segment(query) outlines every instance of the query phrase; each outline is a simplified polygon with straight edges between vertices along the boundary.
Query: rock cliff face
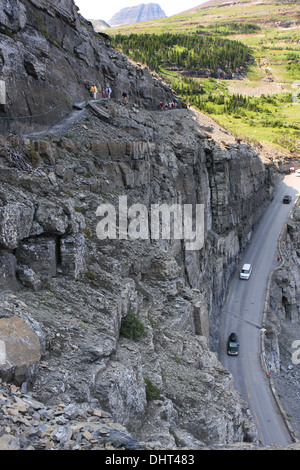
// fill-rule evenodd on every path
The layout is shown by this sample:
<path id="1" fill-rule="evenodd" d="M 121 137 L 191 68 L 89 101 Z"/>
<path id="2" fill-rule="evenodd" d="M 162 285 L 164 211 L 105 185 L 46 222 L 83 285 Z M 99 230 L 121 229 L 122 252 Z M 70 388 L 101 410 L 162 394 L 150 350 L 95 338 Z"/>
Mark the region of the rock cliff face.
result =
<path id="1" fill-rule="evenodd" d="M 14 138 L 3 141 L 1 153 L 1 284 L 3 288 L 1 299 L 2 314 L 7 320 L 16 315 L 28 323 L 40 339 L 42 360 L 33 391 L 46 404 L 82 402 L 104 410 L 142 441 L 160 442 L 163 446 L 188 445 L 194 447 L 215 443 L 227 443 L 255 439 L 255 432 L 247 407 L 234 391 L 232 378 L 209 349 L 209 335 L 215 340 L 218 308 L 225 296 L 227 281 L 263 209 L 261 202 L 267 202 L 273 188 L 269 171 L 246 145 L 232 143 L 221 146 L 202 133 L 195 114 L 188 109 L 160 113 L 144 110 L 133 105 L 110 101 L 106 106 L 110 122 L 103 122 L 88 106 L 78 118 L 42 135 L 32 135 L 20 143 Z M 99 240 L 96 235 L 98 206 L 108 202 L 118 208 L 119 197 L 127 195 L 129 205 L 140 202 L 150 209 L 150 203 L 199 203 L 205 205 L 205 245 L 200 251 L 185 251 L 181 241 L 119 240 Z M 145 334 L 136 340 L 120 334 L 122 322 L 133 313 L 144 326 Z M 37 171 L 29 172 L 32 158 L 40 163 Z M 149 387 L 160 391 L 155 400 L 149 397 Z M 28 163 L 28 171 L 22 168 L 20 155 Z"/>
<path id="2" fill-rule="evenodd" d="M 300 333 L 300 326 L 299 321 L 300 311 L 300 204 L 299 198 L 283 232 L 280 245 L 282 258 L 280 267 L 273 272 L 270 291 L 269 306 L 266 325 L 267 330 L 265 343 L 266 349 L 266 362 L 285 409 L 295 433 L 299 436 L 300 432 L 298 408 L 297 403 L 300 393 L 299 379 Z"/>
<path id="3" fill-rule="evenodd" d="M 140 4 L 136 6 L 132 7 L 124 8 L 114 15 L 109 21 L 109 26 L 119 26 L 129 24 L 142 22 L 154 20 L 166 17 L 166 15 L 159 5 L 155 3 L 151 3 L 147 4 Z"/>
<path id="4" fill-rule="evenodd" d="M 232 377 L 219 362 L 213 349 L 218 340 L 218 311 L 225 297 L 228 280 L 261 215 L 272 196 L 276 183 L 273 172 L 250 147 L 223 133 L 222 142 L 214 142 L 211 128 L 203 125 L 197 112 L 178 107 L 162 113 L 156 105 L 158 99 L 175 99 L 171 90 L 144 69 L 135 66 L 86 29 L 86 24 L 77 14 L 73 2 L 12 1 L 2 3 L 1 24 L 9 26 L 15 37 L 4 35 L 2 76 L 7 86 L 8 104 L 1 117 L 34 110 L 30 102 L 43 112 L 50 103 L 61 103 L 65 113 L 75 98 L 88 102 L 87 71 L 96 79 L 109 78 L 115 85 L 113 99 L 82 103 L 65 119 L 53 123 L 63 112 L 17 121 L 3 120 L 1 126 L 8 134 L 0 139 L 0 318 L 4 325 L 0 337 L 0 376 L 15 383 L 47 407 L 47 415 L 61 404 L 79 404 L 85 409 L 94 409 L 112 423 L 110 430 L 122 429 L 116 447 L 147 445 L 166 448 L 196 448 L 257 440 L 255 428 L 247 406 L 234 390 Z M 126 196 L 129 208 L 138 203 L 150 213 L 153 204 L 204 206 L 203 232 L 205 241 L 198 250 L 187 250 L 183 238 L 164 240 L 138 236 L 148 221 L 140 219 L 134 237 L 100 239 L 96 229 L 101 219 L 98 208 L 117 209 Z M 55 440 L 61 448 L 78 448 L 78 432 L 62 419 Z M 16 436 L 21 435 L 24 447 L 41 447 L 41 433 L 25 432 L 27 424 L 20 420 L 11 427 Z M 23 345 L 22 355 L 29 357 L 28 367 L 8 353 L 11 347 L 10 336 L 6 334 L 18 317 L 20 324 L 15 341 Z M 24 60 L 28 55 L 26 38 L 42 40 L 46 56 L 31 47 L 29 71 L 45 69 L 45 80 L 27 73 Z M 72 70 L 74 80 L 68 94 L 57 96 L 55 89 Z M 34 28 L 28 19 L 40 17 L 49 28 L 42 32 Z M 12 50 L 20 55 L 20 76 L 13 74 Z M 130 101 L 122 101 L 121 92 L 126 84 Z M 64 40 L 65 47 L 54 45 L 56 36 Z M 135 223 L 137 215 L 128 212 L 128 223 Z M 23 321 L 31 329 L 31 335 L 27 334 Z M 135 439 L 134 443 L 128 439 L 128 431 Z M 90 446 L 96 445 L 93 435 Z"/>
<path id="5" fill-rule="evenodd" d="M 142 69 L 137 69 L 121 54 L 110 48 L 108 37 L 95 32 L 91 24 L 78 14 L 73 0 L 56 0 L 52 2 L 41 0 L 0 0 L 0 32 L 1 36 L 0 57 L 0 127 L 1 133 L 18 132 L 22 129 L 35 129 L 55 122 L 70 113 L 74 104 L 84 102 L 90 98 L 90 87 L 95 83 L 99 90 L 109 84 L 112 89 L 114 98 L 120 98 L 123 92 L 135 96 L 135 101 L 139 103 L 139 97 L 144 106 L 151 108 L 156 107 L 160 100 L 172 99 L 170 91 Z"/>

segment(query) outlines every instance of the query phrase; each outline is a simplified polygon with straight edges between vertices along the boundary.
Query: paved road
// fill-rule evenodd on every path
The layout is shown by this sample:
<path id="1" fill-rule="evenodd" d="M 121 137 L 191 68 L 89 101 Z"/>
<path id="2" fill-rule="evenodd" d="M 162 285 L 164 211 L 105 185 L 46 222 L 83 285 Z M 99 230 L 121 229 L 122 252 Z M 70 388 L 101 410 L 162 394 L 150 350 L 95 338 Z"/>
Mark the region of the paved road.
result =
<path id="1" fill-rule="evenodd" d="M 259 437 L 262 444 L 267 445 L 275 444 L 284 445 L 291 443 L 291 439 L 277 406 L 270 389 L 269 380 L 262 368 L 260 358 L 261 351 L 260 342 L 262 315 L 269 272 L 277 265 L 277 241 L 292 206 L 281 202 L 284 194 L 291 194 L 293 203 L 300 189 L 300 178 L 294 174 L 286 177 L 280 184 L 273 200 L 262 219 L 254 234 L 251 242 L 240 263 L 239 268 L 245 263 L 252 263 L 253 271 L 250 280 L 239 280 L 239 270 L 231 279 L 227 299 L 221 312 L 220 325 L 219 359 L 222 363 L 233 375 L 236 389 L 248 403 L 257 427 Z M 240 352 L 238 357 L 228 356 L 226 351 L 228 335 L 233 331 L 238 334 L 240 345 Z"/>

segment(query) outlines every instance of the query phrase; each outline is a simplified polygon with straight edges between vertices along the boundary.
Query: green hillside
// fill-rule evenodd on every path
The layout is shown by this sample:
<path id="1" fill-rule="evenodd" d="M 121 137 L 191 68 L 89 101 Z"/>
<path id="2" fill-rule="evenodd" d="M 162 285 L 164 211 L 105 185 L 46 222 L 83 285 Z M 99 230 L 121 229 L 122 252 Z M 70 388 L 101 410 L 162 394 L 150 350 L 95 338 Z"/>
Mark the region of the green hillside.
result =
<path id="1" fill-rule="evenodd" d="M 113 44 L 134 60 L 143 64 L 154 70 L 170 83 L 180 96 L 244 139 L 270 144 L 296 153 L 300 152 L 300 103 L 293 101 L 300 78 L 300 6 L 298 2 L 269 0 L 260 2 L 249 1 L 225 4 L 219 0 L 212 0 L 198 7 L 176 16 L 153 21 L 109 29 L 109 34 L 113 39 Z M 237 51 L 239 43 L 243 46 L 237 54 L 231 54 L 231 60 L 229 51 Z M 218 69 L 226 73 L 213 73 Z"/>
<path id="2" fill-rule="evenodd" d="M 251 62 L 251 49 L 239 41 L 235 41 L 220 37 L 203 35 L 202 32 L 190 34 L 174 34 L 170 33 L 160 34 L 136 34 L 124 35 L 118 34 L 113 39 L 113 46 L 121 48 L 123 52 L 131 58 L 136 61 L 145 63 L 149 67 L 159 73 L 162 67 L 169 70 L 176 69 L 194 76 L 200 76 L 204 74 L 209 70 L 213 75 L 217 76 L 218 69 L 223 71 L 224 78 L 226 74 L 231 76 L 234 71 L 240 68 L 245 67 Z"/>

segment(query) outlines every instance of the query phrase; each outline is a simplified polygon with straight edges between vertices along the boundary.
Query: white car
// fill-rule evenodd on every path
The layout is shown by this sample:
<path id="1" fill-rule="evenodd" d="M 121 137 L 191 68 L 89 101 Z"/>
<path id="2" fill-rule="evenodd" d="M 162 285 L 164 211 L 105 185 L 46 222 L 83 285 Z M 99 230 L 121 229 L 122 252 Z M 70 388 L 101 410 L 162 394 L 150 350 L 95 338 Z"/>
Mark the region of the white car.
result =
<path id="1" fill-rule="evenodd" d="M 295 174 L 297 174 L 295 175 L 300 177 L 300 169 L 296 170 Z"/>
<path id="2" fill-rule="evenodd" d="M 252 270 L 252 268 L 251 264 L 244 264 L 240 272 L 240 279 L 244 279 L 248 280 L 250 278 Z"/>

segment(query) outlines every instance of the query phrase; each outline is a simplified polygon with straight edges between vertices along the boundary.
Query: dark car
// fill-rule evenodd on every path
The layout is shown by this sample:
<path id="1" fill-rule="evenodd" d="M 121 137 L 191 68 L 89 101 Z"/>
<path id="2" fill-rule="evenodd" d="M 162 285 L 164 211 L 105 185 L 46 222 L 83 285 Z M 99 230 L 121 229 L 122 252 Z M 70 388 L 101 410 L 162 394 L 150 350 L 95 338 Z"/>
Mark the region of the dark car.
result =
<path id="1" fill-rule="evenodd" d="M 228 355 L 238 355 L 239 351 L 239 345 L 238 338 L 236 334 L 237 333 L 231 333 L 228 339 L 227 347 L 227 351 Z"/>
<path id="2" fill-rule="evenodd" d="M 286 204 L 290 204 L 291 200 L 291 196 L 289 195 L 285 195 L 283 198 L 283 203 Z"/>

